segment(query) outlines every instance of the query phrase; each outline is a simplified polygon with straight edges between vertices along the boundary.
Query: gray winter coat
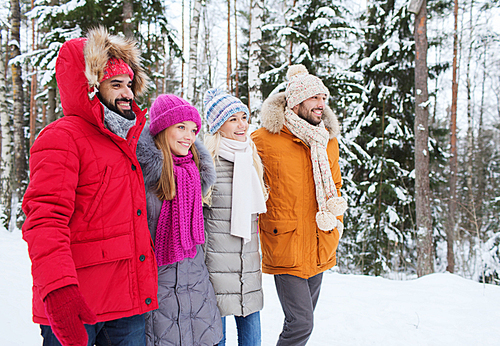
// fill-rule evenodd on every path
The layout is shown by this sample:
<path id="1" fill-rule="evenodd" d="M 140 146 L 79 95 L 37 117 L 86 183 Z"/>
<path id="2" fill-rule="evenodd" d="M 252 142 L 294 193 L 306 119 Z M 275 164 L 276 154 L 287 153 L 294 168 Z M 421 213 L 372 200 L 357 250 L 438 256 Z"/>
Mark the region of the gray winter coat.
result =
<path id="1" fill-rule="evenodd" d="M 215 296 L 204 260 L 203 246 L 197 245 L 197 254 L 194 259 L 187 258 L 179 262 L 164 266 L 158 267 L 158 299 L 159 309 L 153 311 L 146 314 L 146 334 L 148 346 L 170 346 L 215 345 L 223 338 L 220 314 L 217 308 Z M 138 144 L 137 151 L 137 156 L 143 171 L 146 189 L 148 223 L 152 238 L 155 239 L 157 224 L 161 209 L 162 203 L 157 197 L 154 190 L 161 173 L 163 157 L 161 151 L 157 149 L 149 132 L 149 127 L 145 127 Z M 202 182 L 202 189 L 205 193 L 215 180 L 215 173 L 210 155 L 201 142 L 197 140 L 195 144 L 200 154 L 200 174 Z"/>
<path id="2" fill-rule="evenodd" d="M 232 194 L 233 163 L 220 157 L 215 160 L 217 179 L 213 189 L 211 207 L 204 206 L 205 233 L 206 237 L 205 248 L 205 260 L 216 295 L 221 316 L 233 315 L 240 316 L 246 316 L 263 309 L 262 272 L 261 274 L 257 219 L 256 213 L 252 218 L 252 231 L 251 241 L 245 244 L 243 239 L 230 234 Z"/>

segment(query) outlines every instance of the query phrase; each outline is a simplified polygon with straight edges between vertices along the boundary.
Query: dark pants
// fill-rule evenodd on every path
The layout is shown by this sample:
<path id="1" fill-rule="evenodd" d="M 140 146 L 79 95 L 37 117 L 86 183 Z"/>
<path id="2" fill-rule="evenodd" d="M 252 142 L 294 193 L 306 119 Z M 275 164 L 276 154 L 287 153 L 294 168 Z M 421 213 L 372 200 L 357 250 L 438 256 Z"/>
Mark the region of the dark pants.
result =
<path id="1" fill-rule="evenodd" d="M 284 274 L 274 276 L 277 292 L 285 317 L 283 328 L 276 346 L 299 346 L 306 345 L 313 328 L 313 314 L 318 300 L 323 274 L 321 273 L 308 279 L 303 279 L 295 276 Z"/>
<path id="2" fill-rule="evenodd" d="M 137 315 L 129 317 L 105 322 L 99 322 L 93 325 L 85 325 L 89 339 L 88 346 L 141 346 L 146 345 L 145 328 L 145 322 L 144 315 Z M 52 331 L 50 326 L 41 325 L 41 334 L 43 338 L 43 346 L 62 346 Z"/>

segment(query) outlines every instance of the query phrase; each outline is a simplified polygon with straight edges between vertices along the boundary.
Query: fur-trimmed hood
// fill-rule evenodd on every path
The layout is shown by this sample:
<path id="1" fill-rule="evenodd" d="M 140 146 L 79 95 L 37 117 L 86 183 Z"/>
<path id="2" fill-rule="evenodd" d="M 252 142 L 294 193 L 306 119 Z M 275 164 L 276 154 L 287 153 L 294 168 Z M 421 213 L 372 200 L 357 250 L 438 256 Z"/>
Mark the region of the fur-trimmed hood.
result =
<path id="1" fill-rule="evenodd" d="M 137 149 L 137 157 L 141 167 L 144 177 L 145 186 L 147 190 L 155 187 L 160 177 L 163 163 L 163 154 L 156 146 L 149 130 L 149 123 L 147 123 L 144 128 L 138 142 Z M 194 144 L 199 154 L 200 174 L 202 189 L 202 194 L 205 195 L 216 180 L 216 173 L 213 161 L 210 154 L 200 139 L 197 138 Z"/>
<path id="2" fill-rule="evenodd" d="M 287 104 L 284 91 L 271 96 L 263 102 L 261 113 L 261 125 L 273 134 L 278 134 L 283 128 L 285 121 L 285 108 Z M 336 116 L 330 107 L 327 104 L 323 112 L 322 119 L 327 130 L 328 128 L 330 139 L 337 137 L 340 133 L 340 126 Z"/>
<path id="3" fill-rule="evenodd" d="M 108 34 L 105 28 L 90 30 L 87 38 L 78 38 L 70 40 L 64 43 L 59 51 L 58 57 L 56 61 L 56 77 L 60 95 L 64 116 L 79 116 L 105 131 L 103 120 L 104 107 L 95 95 L 96 88 L 94 88 L 96 81 L 100 80 L 108 59 L 108 54 L 112 53 L 126 61 L 134 71 L 133 88 L 135 96 L 144 91 L 147 78 L 139 64 L 140 56 L 139 51 L 131 41 L 114 36 Z M 142 111 L 134 101 L 132 105 L 132 109 L 136 115 L 141 129 L 144 123 L 146 111 Z"/>
<path id="4" fill-rule="evenodd" d="M 141 59 L 141 54 L 136 42 L 126 38 L 109 34 L 105 27 L 100 27 L 89 30 L 87 36 L 87 41 L 84 48 L 85 68 L 85 75 L 88 81 L 90 91 L 94 88 L 99 88 L 99 83 L 103 78 L 106 65 L 109 58 L 114 57 L 122 60 L 130 66 L 134 73 L 134 77 L 132 83 L 132 90 L 135 96 L 141 96 L 144 92 L 147 86 L 148 78 L 140 63 Z"/>

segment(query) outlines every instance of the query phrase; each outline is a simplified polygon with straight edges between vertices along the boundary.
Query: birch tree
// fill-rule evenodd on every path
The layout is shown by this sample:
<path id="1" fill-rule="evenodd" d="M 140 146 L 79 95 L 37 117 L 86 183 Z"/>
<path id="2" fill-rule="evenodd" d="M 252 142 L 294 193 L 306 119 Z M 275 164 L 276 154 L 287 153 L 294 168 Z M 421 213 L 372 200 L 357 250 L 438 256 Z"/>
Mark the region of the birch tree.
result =
<path id="1" fill-rule="evenodd" d="M 249 42 L 250 49 L 249 49 L 248 72 L 248 91 L 249 89 L 248 105 L 251 115 L 256 117 L 257 120 L 262 103 L 261 81 L 259 72 L 261 55 L 261 50 L 260 45 L 262 37 L 262 33 L 261 29 L 262 25 L 263 7 L 263 0 L 250 0 L 250 19 Z"/>
<path id="2" fill-rule="evenodd" d="M 0 203 L 3 207 L 3 213 L 1 216 L 2 222 L 5 228 L 9 228 L 11 216 L 11 200 L 12 196 L 11 192 L 12 158 L 12 136 L 10 116 L 6 98 L 7 89 L 6 86 L 6 71 L 4 63 L 0 63 L 0 119 L 2 139 L 1 142 L 1 161 L 0 165 L 1 179 L 1 194 Z M 6 52 L 3 51 L 3 41 L 0 34 L 0 61 L 6 60 Z"/>
<path id="3" fill-rule="evenodd" d="M 227 59 L 226 80 L 227 88 L 228 92 L 232 92 L 232 83 L 231 79 L 232 67 L 231 63 L 232 59 L 231 54 L 231 27 L 230 23 L 231 13 L 231 9 L 230 0 L 227 0 L 228 9 L 227 24 Z"/>
<path id="4" fill-rule="evenodd" d="M 189 61 L 188 88 L 187 99 L 190 103 L 195 104 L 196 96 L 196 83 L 198 68 L 198 54 L 197 56 L 198 48 L 198 42 L 200 22 L 201 5 L 201 0 L 194 0 L 194 5 L 192 11 L 192 17 L 190 25 Z"/>
<path id="5" fill-rule="evenodd" d="M 12 79 L 13 101 L 14 135 L 13 135 L 15 151 L 14 152 L 14 175 L 12 193 L 12 214 L 16 219 L 17 215 L 17 205 L 21 197 L 24 193 L 24 187 L 26 184 L 26 175 L 27 169 L 24 130 L 25 125 L 23 103 L 23 92 L 22 69 L 20 61 L 15 60 L 21 54 L 20 45 L 20 35 L 21 17 L 19 0 L 10 0 L 11 25 L 10 51 L 10 62 Z M 9 228 L 12 232 L 13 227 L 12 222 Z"/>

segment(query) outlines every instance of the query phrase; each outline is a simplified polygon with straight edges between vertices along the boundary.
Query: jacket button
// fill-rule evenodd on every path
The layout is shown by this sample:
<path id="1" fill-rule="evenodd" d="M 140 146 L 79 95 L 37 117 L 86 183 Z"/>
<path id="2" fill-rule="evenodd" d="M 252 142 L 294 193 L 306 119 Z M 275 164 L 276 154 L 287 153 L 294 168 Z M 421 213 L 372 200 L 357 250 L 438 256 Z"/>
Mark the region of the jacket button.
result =
<path id="1" fill-rule="evenodd" d="M 141 255 L 139 258 L 140 261 L 143 262 L 144 262 L 146 257 L 144 256 L 146 255 Z"/>
<path id="2" fill-rule="evenodd" d="M 146 304 L 149 305 L 150 305 L 152 301 L 151 298 L 147 298 L 145 301 Z"/>
<path id="3" fill-rule="evenodd" d="M 137 210 L 137 214 L 139 217 L 142 213 L 140 209 Z"/>
<path id="4" fill-rule="evenodd" d="M 275 229 L 273 230 L 274 234 L 277 234 L 278 233 L 277 229 Z"/>
<path id="5" fill-rule="evenodd" d="M 136 170 L 136 166 L 132 164 L 131 168 L 133 172 L 134 171 Z"/>

